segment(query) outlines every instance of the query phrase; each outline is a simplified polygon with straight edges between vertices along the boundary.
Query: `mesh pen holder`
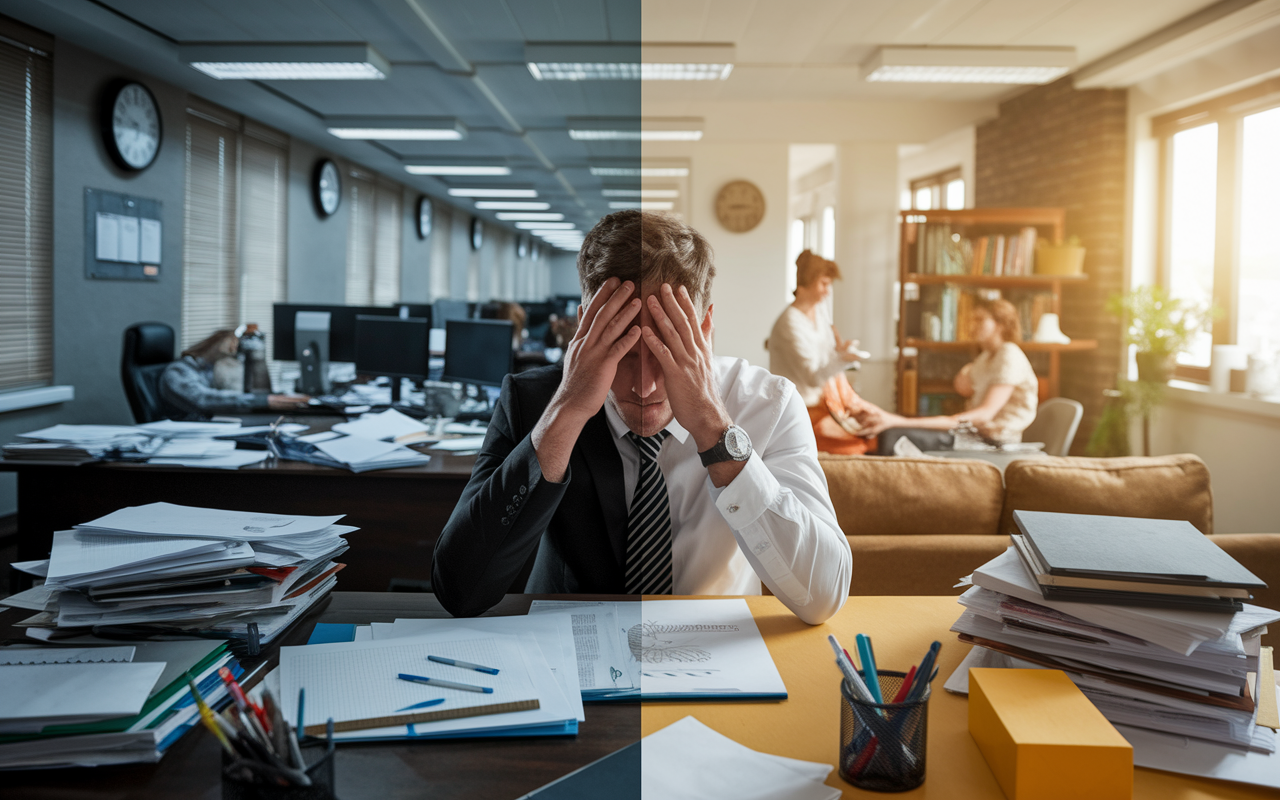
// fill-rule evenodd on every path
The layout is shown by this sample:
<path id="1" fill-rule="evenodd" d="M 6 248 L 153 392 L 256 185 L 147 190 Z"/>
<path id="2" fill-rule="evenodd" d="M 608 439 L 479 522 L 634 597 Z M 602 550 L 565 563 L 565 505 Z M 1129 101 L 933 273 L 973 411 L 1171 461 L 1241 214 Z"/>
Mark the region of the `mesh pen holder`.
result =
<path id="1" fill-rule="evenodd" d="M 873 704 L 864 703 L 855 696 L 847 681 L 841 680 L 841 742 L 839 764 L 839 774 L 844 780 L 861 789 L 884 792 L 898 792 L 911 790 L 923 783 L 925 775 L 927 734 L 927 714 L 931 688 L 927 687 L 922 698 L 912 702 Z M 906 677 L 904 673 L 885 671 L 878 673 L 881 697 L 895 697 Z"/>
<path id="2" fill-rule="evenodd" d="M 325 739 L 314 737 L 305 737 L 299 748 L 306 767 L 305 773 L 312 783 L 308 787 L 292 785 L 284 786 L 255 775 L 252 780 L 246 780 L 245 770 L 223 750 L 222 757 L 222 800 L 335 800 L 334 750 Z"/>

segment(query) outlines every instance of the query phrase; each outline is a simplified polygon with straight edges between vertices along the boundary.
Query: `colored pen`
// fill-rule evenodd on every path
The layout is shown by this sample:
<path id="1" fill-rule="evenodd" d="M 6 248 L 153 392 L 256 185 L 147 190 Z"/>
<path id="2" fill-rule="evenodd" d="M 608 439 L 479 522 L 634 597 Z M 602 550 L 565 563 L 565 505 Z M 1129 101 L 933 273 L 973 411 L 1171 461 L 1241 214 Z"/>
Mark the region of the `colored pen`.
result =
<path id="1" fill-rule="evenodd" d="M 845 676 L 855 694 L 862 702 L 870 704 L 876 703 L 862 678 L 857 672 L 848 656 L 846 651 L 840 646 L 834 635 L 829 635 L 828 640 L 836 656 L 836 664 Z"/>
<path id="2" fill-rule="evenodd" d="M 413 675 L 401 673 L 397 677 L 402 680 L 467 691 L 490 694 L 494 692 L 493 688 L 483 687 L 460 683 L 434 678 Z"/>
<path id="3" fill-rule="evenodd" d="M 924 694 L 935 672 L 934 665 L 941 646 L 941 642 L 935 641 L 931 645 L 929 650 L 917 670 L 915 683 L 908 695 L 907 702 L 913 702 L 919 700 Z"/>
<path id="4" fill-rule="evenodd" d="M 199 711 L 203 724 L 210 730 L 221 745 L 233 758 L 239 755 L 216 722 L 213 711 L 205 702 L 192 679 L 188 676 L 188 685 Z"/>
<path id="5" fill-rule="evenodd" d="M 488 667 L 468 662 L 440 656 L 428 655 L 427 660 L 437 663 L 468 669 L 493 675 L 499 674 L 499 669 Z"/>
<path id="6" fill-rule="evenodd" d="M 906 675 L 901 686 L 895 696 L 892 702 L 896 704 L 904 701 L 908 695 L 913 679 L 917 672 L 917 667 L 913 665 Z"/>
<path id="7" fill-rule="evenodd" d="M 260 707 L 248 700 L 229 668 L 223 667 L 217 672 L 227 686 L 229 691 L 242 712 L 249 713 L 256 717 L 264 733 L 270 731 L 270 725 L 264 712 Z"/>
<path id="8" fill-rule="evenodd" d="M 299 688 L 298 711 L 296 731 L 295 731 L 297 740 L 301 742 L 304 736 L 304 718 L 305 696 L 305 688 Z"/>
<path id="9" fill-rule="evenodd" d="M 883 704 L 884 700 L 880 690 L 879 681 L 870 639 L 864 634 L 857 634 L 856 642 L 862 665 L 862 669 L 869 689 L 877 704 Z"/>

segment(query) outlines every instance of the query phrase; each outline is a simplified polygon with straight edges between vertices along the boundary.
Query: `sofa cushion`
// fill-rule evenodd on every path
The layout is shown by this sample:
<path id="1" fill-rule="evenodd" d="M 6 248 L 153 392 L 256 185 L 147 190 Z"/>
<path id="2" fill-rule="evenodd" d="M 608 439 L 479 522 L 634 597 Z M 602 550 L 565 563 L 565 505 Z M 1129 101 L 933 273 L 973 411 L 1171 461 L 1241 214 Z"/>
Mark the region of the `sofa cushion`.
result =
<path id="1" fill-rule="evenodd" d="M 1052 457 L 1014 460 L 1005 470 L 1005 498 L 998 531 L 1005 534 L 1018 532 L 1011 516 L 1014 510 L 1022 510 L 1186 520 L 1205 534 L 1212 533 L 1212 501 L 1209 470 L 1201 459 L 1191 453 L 1156 457 L 1100 458 Z"/>
<path id="2" fill-rule="evenodd" d="M 827 478 L 831 498 L 842 532 L 848 536 L 881 536 L 941 534 L 994 535 L 1002 506 L 1003 489 L 999 470 L 992 464 L 976 460 L 867 456 L 824 455 L 819 458 Z"/>
<path id="3" fill-rule="evenodd" d="M 1008 536 L 932 534 L 909 536 L 847 536 L 853 555 L 853 568 L 850 595 L 960 595 L 965 589 L 955 587 L 960 578 L 1004 552 L 1009 546 Z"/>

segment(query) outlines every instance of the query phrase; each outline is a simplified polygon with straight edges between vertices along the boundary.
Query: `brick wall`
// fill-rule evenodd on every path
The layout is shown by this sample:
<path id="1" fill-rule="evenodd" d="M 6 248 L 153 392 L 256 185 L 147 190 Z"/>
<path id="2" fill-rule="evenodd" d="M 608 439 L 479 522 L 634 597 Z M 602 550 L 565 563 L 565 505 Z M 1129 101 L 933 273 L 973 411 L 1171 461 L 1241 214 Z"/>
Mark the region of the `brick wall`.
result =
<path id="1" fill-rule="evenodd" d="M 1123 90 L 1075 90 L 1070 77 L 1035 88 L 1001 104 L 997 118 L 976 128 L 975 207 L 1062 207 L 1066 209 L 1066 234 L 1078 236 L 1086 248 L 1085 271 L 1091 278 L 1086 285 L 1064 288 L 1062 330 L 1074 339 L 1098 339 L 1097 351 L 1062 354 L 1061 395 L 1080 401 L 1086 410 L 1071 453 L 1082 454 L 1102 408 L 1102 390 L 1114 387 L 1122 348 L 1119 322 L 1102 310 L 1107 297 L 1123 289 L 1124 210 L 1127 95 Z"/>

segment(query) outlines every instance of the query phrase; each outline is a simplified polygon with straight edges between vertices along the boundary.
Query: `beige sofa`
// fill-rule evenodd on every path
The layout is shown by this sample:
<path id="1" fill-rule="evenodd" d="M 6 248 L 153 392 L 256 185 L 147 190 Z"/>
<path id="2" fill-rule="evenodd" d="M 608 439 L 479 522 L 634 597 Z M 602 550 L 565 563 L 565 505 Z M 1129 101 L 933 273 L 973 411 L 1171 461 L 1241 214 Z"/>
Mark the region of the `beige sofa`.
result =
<path id="1" fill-rule="evenodd" d="M 1212 534 L 1213 504 L 1208 468 L 1198 456 L 1186 454 L 1147 458 L 1088 459 L 1071 457 L 1024 459 L 1009 464 L 1002 479 L 998 468 L 979 460 L 821 455 L 836 514 L 853 552 L 852 595 L 958 595 L 957 580 L 1008 547 L 1014 509 L 1188 520 L 1269 585 L 1267 590 L 1257 593 L 1252 603 L 1280 610 L 1280 533 Z"/>

